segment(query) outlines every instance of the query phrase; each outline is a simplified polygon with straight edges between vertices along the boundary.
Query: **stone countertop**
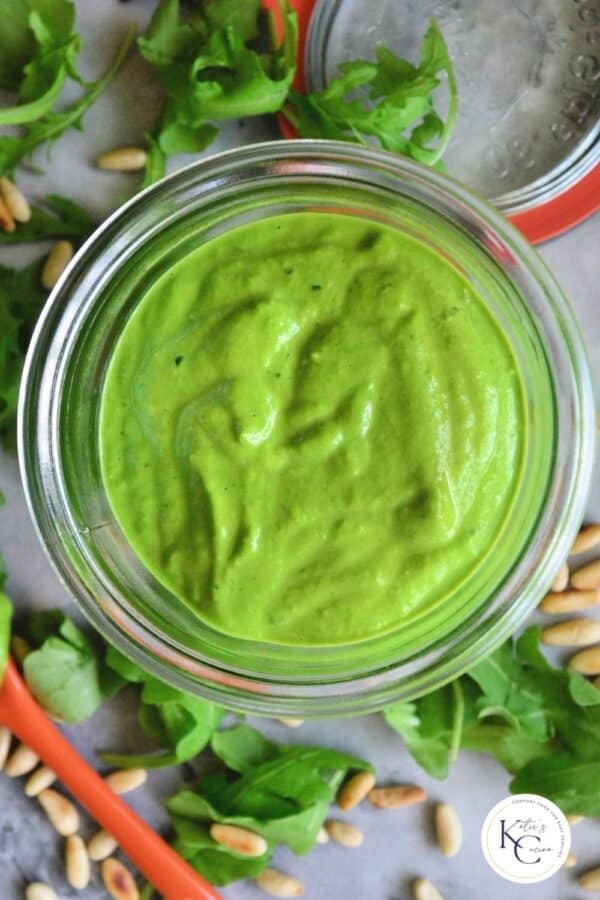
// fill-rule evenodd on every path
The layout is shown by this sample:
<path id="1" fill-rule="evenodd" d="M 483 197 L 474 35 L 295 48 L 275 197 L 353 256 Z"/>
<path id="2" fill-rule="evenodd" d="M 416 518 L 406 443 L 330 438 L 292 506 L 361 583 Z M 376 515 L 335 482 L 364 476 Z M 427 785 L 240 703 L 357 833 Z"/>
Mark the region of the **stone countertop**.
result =
<path id="1" fill-rule="evenodd" d="M 410 880 L 424 874 L 436 883 L 446 900 L 514 900 L 576 900 L 590 895 L 578 889 L 572 871 L 564 870 L 543 884 L 521 887 L 502 880 L 487 867 L 479 847 L 480 826 L 490 808 L 507 794 L 507 774 L 491 759 L 471 753 L 462 753 L 447 782 L 441 784 L 423 774 L 379 715 L 307 724 L 294 733 L 272 720 L 255 723 L 275 739 L 328 745 L 366 757 L 376 765 L 380 781 L 413 781 L 425 785 L 432 801 L 442 800 L 454 803 L 464 821 L 465 841 L 461 854 L 448 862 L 436 851 L 432 833 L 432 805 L 386 814 L 367 807 L 353 811 L 350 817 L 367 835 L 363 847 L 349 852 L 333 845 L 317 846 L 307 857 L 298 858 L 283 848 L 275 854 L 275 864 L 297 876 L 305 885 L 308 900 L 408 900 Z M 136 176 L 99 173 L 89 162 L 106 149 L 139 141 L 139 135 L 152 124 L 158 107 L 159 90 L 149 70 L 139 56 L 130 59 L 113 85 L 86 116 L 84 132 L 69 132 L 55 147 L 42 175 L 27 175 L 20 180 L 31 197 L 51 191 L 74 197 L 100 217 L 132 193 Z M 18 900 L 28 880 L 46 880 L 54 884 L 59 897 L 95 900 L 106 896 L 96 866 L 90 888 L 77 893 L 64 882 L 60 843 L 37 804 L 24 796 L 21 782 L 0 777 L 0 898 Z M 0 455 L 0 488 L 8 501 L 0 511 L 0 545 L 9 575 L 8 590 L 20 609 L 61 606 L 73 614 L 74 608 L 51 569 L 37 541 L 24 504 L 16 461 L 12 456 Z M 553 270 L 576 309 L 593 366 L 596 391 L 600 386 L 600 219 L 598 215 L 541 248 L 541 254 Z M 85 41 L 82 60 L 90 77 L 104 68 L 127 21 L 146 22 L 152 6 L 143 0 L 121 4 L 114 0 L 99 3 L 77 0 L 78 23 Z M 138 728 L 131 696 L 126 692 L 106 705 L 84 726 L 67 729 L 70 739 L 92 763 L 96 749 L 111 747 L 125 751 L 146 746 Z M 159 827 L 166 822 L 160 800 L 173 791 L 186 770 L 175 769 L 151 773 L 147 784 L 128 800 L 146 819 Z M 589 820 L 576 827 L 572 846 L 580 862 L 576 872 L 600 863 L 600 823 Z M 211 151 L 276 136 L 273 122 L 228 125 Z M 227 900 L 259 900 L 263 895 L 250 883 L 239 883 L 222 890 Z M 600 478 L 596 477 L 589 507 L 589 519 L 600 519 Z M 28 251 L 2 250 L 0 263 L 25 262 Z M 94 824 L 84 816 L 85 835 L 93 833 Z"/>

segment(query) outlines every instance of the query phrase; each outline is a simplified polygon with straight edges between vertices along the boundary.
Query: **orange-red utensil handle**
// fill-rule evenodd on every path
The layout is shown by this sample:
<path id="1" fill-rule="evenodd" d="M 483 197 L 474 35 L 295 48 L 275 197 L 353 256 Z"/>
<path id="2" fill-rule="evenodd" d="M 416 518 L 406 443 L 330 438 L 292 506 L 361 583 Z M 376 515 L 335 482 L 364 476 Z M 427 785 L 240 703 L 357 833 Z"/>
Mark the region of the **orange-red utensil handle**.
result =
<path id="1" fill-rule="evenodd" d="M 163 896 L 169 900 L 219 900 L 220 895 L 114 793 L 103 780 L 81 757 L 49 720 L 30 694 L 12 662 L 8 663 L 0 693 L 0 722 L 35 752 L 55 773 L 60 780 L 103 828 L 115 838 L 126 855 Z"/>

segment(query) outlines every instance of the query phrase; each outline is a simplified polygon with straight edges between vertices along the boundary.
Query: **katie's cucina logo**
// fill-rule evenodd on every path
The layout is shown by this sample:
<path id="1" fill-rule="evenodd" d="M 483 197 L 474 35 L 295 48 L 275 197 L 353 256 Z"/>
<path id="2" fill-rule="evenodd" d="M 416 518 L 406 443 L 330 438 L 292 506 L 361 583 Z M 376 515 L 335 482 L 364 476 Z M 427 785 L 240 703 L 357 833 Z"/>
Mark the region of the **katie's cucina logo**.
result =
<path id="1" fill-rule="evenodd" d="M 495 806 L 487 816 L 482 829 L 482 850 L 487 861 L 494 871 L 506 879 L 518 883 L 535 883 L 549 878 L 561 868 L 569 852 L 570 846 L 570 830 L 567 820 L 559 808 L 545 797 L 531 794 L 518 794 L 507 798 Z"/>

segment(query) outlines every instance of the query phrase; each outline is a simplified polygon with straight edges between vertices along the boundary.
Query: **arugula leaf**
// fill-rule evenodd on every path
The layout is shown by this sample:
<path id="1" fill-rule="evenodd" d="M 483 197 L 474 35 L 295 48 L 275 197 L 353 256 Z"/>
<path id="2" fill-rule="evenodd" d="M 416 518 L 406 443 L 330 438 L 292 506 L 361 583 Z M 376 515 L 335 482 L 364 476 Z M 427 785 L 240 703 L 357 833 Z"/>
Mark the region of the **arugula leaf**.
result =
<path id="1" fill-rule="evenodd" d="M 0 87 L 7 90 L 17 90 L 22 82 L 23 73 L 39 51 L 40 47 L 47 50 L 50 41 L 58 45 L 69 41 L 74 21 L 74 8 L 71 0 L 0 0 L 0 14 L 2 21 L 2 28 L 0 34 Z"/>
<path id="2" fill-rule="evenodd" d="M 185 761 L 194 757 L 206 746 L 225 713 L 222 708 L 206 700 L 178 690 L 160 681 L 142 670 L 114 648 L 109 647 L 105 658 L 106 664 L 126 682 L 142 685 L 138 720 L 143 730 L 164 749 L 158 754 L 125 755 L 109 752 L 100 754 L 102 760 L 108 764 L 126 768 L 135 767 L 155 768 L 169 766 Z"/>
<path id="3" fill-rule="evenodd" d="M 96 223 L 88 213 L 80 206 L 70 199 L 56 195 L 49 195 L 43 198 L 43 206 L 31 206 L 31 219 L 27 222 L 19 224 L 18 228 L 11 232 L 0 231 L 0 245 L 35 242 L 47 240 L 60 239 L 81 240 L 87 238 L 96 227 Z"/>
<path id="4" fill-rule="evenodd" d="M 444 39 L 436 21 L 432 19 L 421 46 L 421 59 L 418 66 L 397 57 L 386 47 L 376 47 L 375 62 L 360 60 L 343 63 L 338 68 L 338 73 L 323 91 L 306 94 L 291 91 L 283 112 L 301 137 L 343 140 L 366 144 L 375 139 L 384 149 L 407 156 L 432 166 L 437 164 L 446 149 L 457 114 L 457 88 L 452 64 Z M 441 83 L 439 74 L 446 72 L 449 94 L 449 109 L 445 123 L 434 109 L 433 92 Z"/>
<path id="5" fill-rule="evenodd" d="M 161 0 L 154 14 L 146 34 L 138 42 L 141 53 L 157 70 L 167 95 L 156 132 L 149 139 L 150 156 L 144 179 L 145 187 L 163 173 L 166 157 L 179 152 L 200 152 L 213 141 L 218 131 L 213 123 L 278 111 L 285 101 L 295 70 L 297 39 L 296 17 L 286 0 L 280 2 L 280 18 L 283 25 L 283 36 L 279 43 L 275 40 L 272 16 L 268 19 L 272 50 L 261 53 L 254 45 L 261 32 L 261 0 L 212 0 L 190 15 L 182 16 L 178 0 Z"/>
<path id="6" fill-rule="evenodd" d="M 0 173 L 10 172 L 24 158 L 30 155 L 38 146 L 55 140 L 65 131 L 70 128 L 81 128 L 81 120 L 85 113 L 107 86 L 119 69 L 133 41 L 134 28 L 128 30 L 112 63 L 101 78 L 85 85 L 85 93 L 80 99 L 62 111 L 56 111 L 50 108 L 40 117 L 26 125 L 22 136 L 0 136 Z"/>
<path id="7" fill-rule="evenodd" d="M 5 579 L 5 573 L 3 569 L 3 560 L 0 555 L 0 685 L 9 654 L 10 626 L 12 615 L 12 605 L 3 590 Z M 0 492 L 0 506 L 4 505 L 4 497 Z"/>
<path id="8" fill-rule="evenodd" d="M 46 297 L 46 293 L 41 285 L 41 277 L 42 261 L 38 261 L 20 270 L 15 270 L 0 266 L 0 436 L 8 448 L 14 446 L 16 413 L 19 385 L 25 354 L 33 328 Z"/>
<path id="9" fill-rule="evenodd" d="M 600 691 L 580 675 L 572 671 L 551 666 L 540 650 L 540 627 L 531 627 L 515 642 L 508 642 L 455 682 L 412 703 L 396 704 L 385 711 L 386 721 L 401 734 L 414 758 L 435 777 L 446 778 L 452 755 L 453 731 L 456 747 L 492 754 L 514 777 L 510 786 L 514 792 L 539 793 L 552 799 L 566 812 L 600 815 Z M 456 714 L 457 694 L 463 697 L 463 718 Z"/>
<path id="10" fill-rule="evenodd" d="M 266 739 L 258 732 L 245 724 L 215 734 L 211 741 L 212 751 L 230 767 L 226 771 L 201 777 L 195 790 L 185 788 L 166 802 L 177 836 L 175 848 L 199 871 L 215 884 L 225 884 L 235 879 L 258 874 L 267 864 L 275 845 L 282 843 L 300 855 L 311 849 L 338 789 L 347 772 L 353 770 L 372 770 L 367 762 L 327 748 L 279 745 Z M 239 825 L 262 835 L 268 843 L 268 852 L 258 860 L 248 861 L 215 844 L 207 830 L 213 821 Z"/>
<path id="11" fill-rule="evenodd" d="M 57 609 L 32 614 L 29 621 L 27 635 L 35 649 L 26 656 L 23 663 L 24 677 L 32 693 L 44 708 L 65 722 L 72 723 L 82 722 L 94 713 L 104 699 L 120 685 L 113 681 L 109 683 L 102 678 L 102 665 L 92 644 L 79 628 L 64 614 Z"/>

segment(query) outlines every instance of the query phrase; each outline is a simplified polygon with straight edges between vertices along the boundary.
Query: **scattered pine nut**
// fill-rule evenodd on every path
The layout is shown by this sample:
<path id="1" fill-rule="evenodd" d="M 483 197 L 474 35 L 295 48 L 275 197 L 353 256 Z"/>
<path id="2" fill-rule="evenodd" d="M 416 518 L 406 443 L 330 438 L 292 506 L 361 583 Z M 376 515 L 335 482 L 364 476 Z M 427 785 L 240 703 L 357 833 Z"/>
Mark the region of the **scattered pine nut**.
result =
<path id="1" fill-rule="evenodd" d="M 12 736 L 10 731 L 3 726 L 0 726 L 0 771 L 2 771 L 9 754 Z"/>
<path id="2" fill-rule="evenodd" d="M 541 630 L 541 642 L 547 645 L 573 647 L 590 645 L 600 641 L 600 620 L 588 618 L 574 618 Z"/>
<path id="3" fill-rule="evenodd" d="M 412 888 L 414 900 L 443 900 L 442 896 L 434 885 L 429 880 L 422 878 L 418 878 L 413 883 Z"/>
<path id="4" fill-rule="evenodd" d="M 112 857 L 103 861 L 101 869 L 102 873 L 103 881 L 107 891 L 114 900 L 139 900 L 139 892 L 134 879 L 129 870 L 116 859 Z"/>
<path id="5" fill-rule="evenodd" d="M 387 787 L 375 788 L 369 792 L 368 797 L 370 803 L 379 808 L 386 809 L 390 809 L 413 805 L 421 803 L 425 801 L 427 796 L 425 791 L 420 787 L 412 785 L 392 785 Z"/>
<path id="6" fill-rule="evenodd" d="M 39 761 L 39 757 L 26 745 L 21 743 L 13 752 L 6 761 L 4 765 L 4 770 L 5 774 L 12 778 L 21 776 L 29 773 L 36 767 Z"/>
<path id="7" fill-rule="evenodd" d="M 563 867 L 568 868 L 574 868 L 577 864 L 577 858 L 574 853 L 570 852 L 567 856 L 563 864 Z"/>
<path id="8" fill-rule="evenodd" d="M 217 823 L 213 823 L 210 828 L 210 835 L 216 842 L 228 848 L 241 855 L 253 858 L 262 856 L 267 852 L 268 846 L 266 841 L 261 835 L 239 826 Z"/>
<path id="9" fill-rule="evenodd" d="M 600 545 L 600 524 L 592 524 L 581 529 L 571 549 L 571 554 L 579 554 Z"/>
<path id="10" fill-rule="evenodd" d="M 0 194 L 0 227 L 4 232 L 9 233 L 13 232 L 15 229 L 15 221 L 9 208 L 2 196 Z"/>
<path id="11" fill-rule="evenodd" d="M 553 592 L 561 592 L 565 590 L 569 582 L 569 569 L 568 565 L 565 561 L 560 567 L 551 584 L 551 588 Z"/>
<path id="12" fill-rule="evenodd" d="M 104 781 L 116 794 L 124 794 L 133 791 L 145 783 L 147 779 L 147 770 L 139 768 L 116 770 L 105 777 Z"/>
<path id="13" fill-rule="evenodd" d="M 572 828 L 581 822 L 585 817 L 580 815 L 574 814 L 567 814 L 566 817 L 568 824 Z"/>
<path id="14" fill-rule="evenodd" d="M 321 844 L 321 845 L 329 843 L 329 835 L 324 827 L 321 827 L 318 832 L 315 840 L 317 844 Z"/>
<path id="15" fill-rule="evenodd" d="M 366 797 L 373 788 L 376 780 L 374 774 L 368 771 L 362 771 L 353 775 L 342 784 L 337 796 L 337 805 L 343 810 L 347 811 L 359 805 Z"/>
<path id="16" fill-rule="evenodd" d="M 277 721 L 289 728 L 298 728 L 304 724 L 304 720 L 297 718 L 281 718 Z"/>
<path id="17" fill-rule="evenodd" d="M 304 892 L 304 886 L 294 878 L 283 873 L 273 868 L 267 867 L 255 880 L 257 886 L 270 896 L 281 898 L 291 898 L 301 896 Z"/>
<path id="18" fill-rule="evenodd" d="M 30 220 L 31 216 L 31 208 L 23 192 L 5 175 L 0 178 L 0 193 L 15 222 L 24 223 Z"/>
<path id="19" fill-rule="evenodd" d="M 101 829 L 89 841 L 87 847 L 88 854 L 91 860 L 96 862 L 101 861 L 112 855 L 118 847 L 117 841 L 105 830 Z"/>
<path id="20" fill-rule="evenodd" d="M 78 890 L 82 890 L 89 884 L 90 878 L 90 862 L 85 845 L 81 837 L 77 833 L 67 837 L 65 847 L 65 871 L 67 880 L 71 886 Z"/>
<path id="21" fill-rule="evenodd" d="M 121 148 L 116 148 L 101 155 L 97 160 L 97 167 L 103 170 L 110 171 L 136 171 L 144 168 L 147 160 L 147 154 L 144 149 L 136 147 L 123 147 Z"/>
<path id="22" fill-rule="evenodd" d="M 43 790 L 50 787 L 56 780 L 56 775 L 49 767 L 42 765 L 29 776 L 24 788 L 25 794 L 30 797 L 35 797 Z"/>
<path id="23" fill-rule="evenodd" d="M 600 866 L 583 874 L 578 878 L 578 882 L 581 887 L 587 890 L 596 891 L 600 891 Z"/>
<path id="24" fill-rule="evenodd" d="M 600 587 L 600 560 L 594 560 L 574 572 L 571 578 L 571 582 L 574 587 L 578 589 L 594 589 Z"/>
<path id="25" fill-rule="evenodd" d="M 451 805 L 443 803 L 436 806 L 435 813 L 435 825 L 438 844 L 443 855 L 448 858 L 455 856 L 459 851 L 461 847 L 463 838 L 463 831 L 461 822 L 456 811 Z"/>
<path id="26" fill-rule="evenodd" d="M 569 666 L 576 671 L 583 675 L 594 676 L 600 675 L 600 646 L 595 646 L 581 651 L 574 655 L 569 661 Z"/>
<path id="27" fill-rule="evenodd" d="M 41 278 L 41 282 L 44 288 L 48 290 L 52 290 L 65 270 L 72 257 L 74 252 L 72 244 L 68 241 L 62 240 L 56 242 L 45 261 L 42 271 Z"/>
<path id="28" fill-rule="evenodd" d="M 40 804 L 46 813 L 51 823 L 59 834 L 66 837 L 75 834 L 79 826 L 79 815 L 76 808 L 68 799 L 58 792 L 48 787 L 40 793 L 37 798 Z"/>
<path id="29" fill-rule="evenodd" d="M 549 614 L 558 614 L 583 611 L 590 608 L 600 605 L 600 591 L 596 590 L 568 590 L 558 593 L 549 593 L 541 602 L 539 608 L 542 612 Z"/>
<path id="30" fill-rule="evenodd" d="M 359 847 L 363 842 L 364 838 L 364 834 L 357 828 L 349 823 L 338 820 L 328 820 L 325 824 L 325 829 L 332 840 L 344 847 L 351 849 Z"/>
<path id="31" fill-rule="evenodd" d="M 12 657 L 19 667 L 21 667 L 25 658 L 31 651 L 31 647 L 27 641 L 17 634 L 11 636 L 10 643 L 10 651 Z"/>
<path id="32" fill-rule="evenodd" d="M 25 890 L 25 896 L 26 900 L 58 900 L 57 896 L 52 887 L 47 884 L 39 882 L 33 882 L 28 885 Z"/>

